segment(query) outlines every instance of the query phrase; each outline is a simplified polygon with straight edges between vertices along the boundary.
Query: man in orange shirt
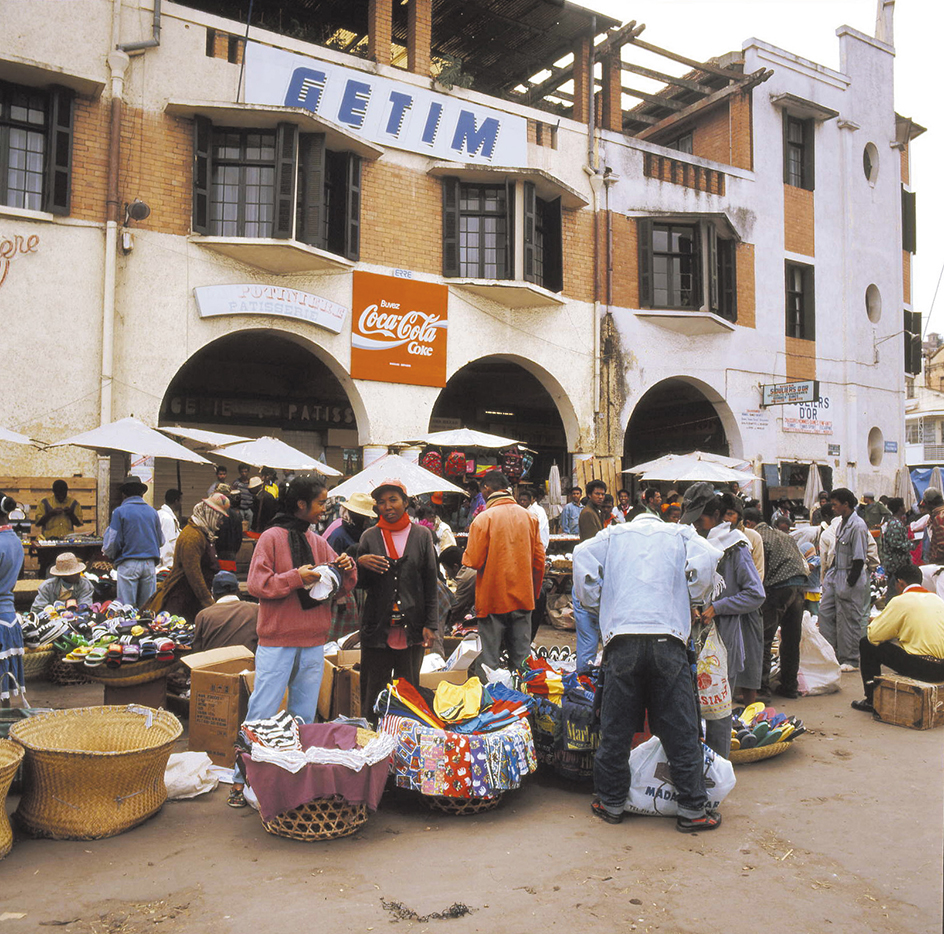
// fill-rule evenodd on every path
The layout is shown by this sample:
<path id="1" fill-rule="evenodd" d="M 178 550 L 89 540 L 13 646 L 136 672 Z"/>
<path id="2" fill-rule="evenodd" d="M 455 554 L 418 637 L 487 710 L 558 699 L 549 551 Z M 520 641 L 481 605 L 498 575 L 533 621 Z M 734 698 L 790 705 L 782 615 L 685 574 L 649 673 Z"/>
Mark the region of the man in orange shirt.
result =
<path id="1" fill-rule="evenodd" d="M 480 673 L 483 666 L 498 668 L 502 645 L 507 649 L 510 668 L 518 667 L 531 652 L 531 614 L 542 582 L 545 563 L 545 551 L 541 542 L 537 518 L 516 503 L 509 490 L 509 479 L 500 471 L 496 470 L 484 475 L 482 485 L 487 507 L 472 522 L 462 564 L 476 570 L 476 609 L 482 650 L 477 663 Z"/>

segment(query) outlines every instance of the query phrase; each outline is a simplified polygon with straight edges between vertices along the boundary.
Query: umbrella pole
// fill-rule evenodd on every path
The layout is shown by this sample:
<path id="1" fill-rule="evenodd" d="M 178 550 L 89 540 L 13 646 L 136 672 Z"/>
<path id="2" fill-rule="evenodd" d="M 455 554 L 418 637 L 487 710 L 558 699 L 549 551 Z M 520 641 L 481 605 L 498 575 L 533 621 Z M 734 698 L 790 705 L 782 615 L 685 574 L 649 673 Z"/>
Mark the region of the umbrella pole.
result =
<path id="1" fill-rule="evenodd" d="M 176 461 L 176 475 L 177 483 L 176 487 L 178 490 L 182 490 L 181 476 L 180 461 Z"/>

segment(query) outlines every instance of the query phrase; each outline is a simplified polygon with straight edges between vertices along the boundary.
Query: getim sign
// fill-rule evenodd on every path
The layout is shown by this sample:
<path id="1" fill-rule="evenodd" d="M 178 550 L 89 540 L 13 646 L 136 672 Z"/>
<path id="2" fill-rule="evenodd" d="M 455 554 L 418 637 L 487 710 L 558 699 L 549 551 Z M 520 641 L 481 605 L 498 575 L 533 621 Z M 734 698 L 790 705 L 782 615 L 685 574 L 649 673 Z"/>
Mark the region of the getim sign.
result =
<path id="1" fill-rule="evenodd" d="M 527 119 L 454 97 L 343 66 L 250 42 L 246 50 L 246 101 L 250 103 L 303 108 L 377 144 L 415 152 L 438 159 L 505 166 L 527 164 Z"/>
<path id="2" fill-rule="evenodd" d="M 351 374 L 354 378 L 397 383 L 443 387 L 446 381 L 446 355 L 448 286 L 432 283 L 355 271 L 353 277 Z"/>

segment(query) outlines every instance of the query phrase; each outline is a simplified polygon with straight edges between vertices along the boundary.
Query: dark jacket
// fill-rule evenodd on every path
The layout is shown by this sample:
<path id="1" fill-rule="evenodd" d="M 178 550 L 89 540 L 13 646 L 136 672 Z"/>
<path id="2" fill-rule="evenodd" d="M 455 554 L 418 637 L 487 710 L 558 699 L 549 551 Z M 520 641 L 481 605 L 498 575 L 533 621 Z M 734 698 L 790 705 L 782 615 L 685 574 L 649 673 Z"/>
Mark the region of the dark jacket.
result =
<path id="1" fill-rule="evenodd" d="M 187 525 L 181 532 L 175 545 L 173 566 L 169 575 L 158 587 L 157 591 L 145 606 L 156 613 L 163 610 L 173 615 L 181 616 L 193 623 L 197 615 L 202 609 L 215 605 L 210 589 L 211 582 L 219 567 L 216 551 L 203 532 L 193 525 Z"/>
<path id="2" fill-rule="evenodd" d="M 408 644 L 414 645 L 423 643 L 423 627 L 438 631 L 439 625 L 437 560 L 432 535 L 427 528 L 413 523 L 397 570 L 392 567 L 382 575 L 358 566 L 358 585 L 367 592 L 361 620 L 361 647 L 381 648 L 387 645 L 387 637 L 395 591 L 399 593 L 399 604 L 406 624 Z M 357 550 L 357 558 L 368 553 L 388 557 L 381 529 L 373 526 L 362 534 Z"/>
<path id="3" fill-rule="evenodd" d="M 603 508 L 598 508 L 588 501 L 581 512 L 579 519 L 579 534 L 581 542 L 591 539 L 604 528 L 603 513 Z"/>
<path id="4" fill-rule="evenodd" d="M 219 558 L 226 560 L 234 560 L 240 550 L 243 538 L 242 517 L 239 510 L 230 507 L 227 515 L 223 520 L 217 532 L 216 549 Z"/>

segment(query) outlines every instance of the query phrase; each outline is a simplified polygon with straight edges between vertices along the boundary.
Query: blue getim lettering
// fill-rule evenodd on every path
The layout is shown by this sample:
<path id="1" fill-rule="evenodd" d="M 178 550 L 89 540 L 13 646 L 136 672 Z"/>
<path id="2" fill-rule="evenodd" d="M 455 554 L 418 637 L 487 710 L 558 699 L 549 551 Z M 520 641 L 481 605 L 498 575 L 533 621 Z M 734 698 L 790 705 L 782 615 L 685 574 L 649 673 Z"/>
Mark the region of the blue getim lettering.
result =
<path id="1" fill-rule="evenodd" d="M 402 128 L 403 122 L 407 112 L 412 108 L 413 102 L 413 96 L 400 92 L 394 91 L 390 93 L 391 110 L 386 128 L 387 133 L 394 136 L 398 136 Z"/>
<path id="2" fill-rule="evenodd" d="M 469 111 L 462 110 L 459 115 L 451 148 L 457 152 L 461 153 L 464 147 L 469 155 L 475 155 L 480 148 L 484 158 L 490 159 L 493 155 L 500 127 L 498 120 L 494 118 L 486 118 L 482 123 L 481 127 L 476 127 L 475 114 Z"/>
<path id="3" fill-rule="evenodd" d="M 359 129 L 363 124 L 366 114 L 372 88 L 368 84 L 352 80 L 347 80 L 338 115 L 339 121 Z"/>
<path id="4" fill-rule="evenodd" d="M 441 120 L 443 108 L 442 104 L 438 103 L 431 103 L 422 137 L 422 141 L 427 144 L 432 145 L 435 141 L 439 128 Z"/>
<path id="5" fill-rule="evenodd" d="M 327 79 L 326 73 L 303 67 L 295 69 L 286 94 L 284 106 L 301 107 L 317 114 Z"/>

